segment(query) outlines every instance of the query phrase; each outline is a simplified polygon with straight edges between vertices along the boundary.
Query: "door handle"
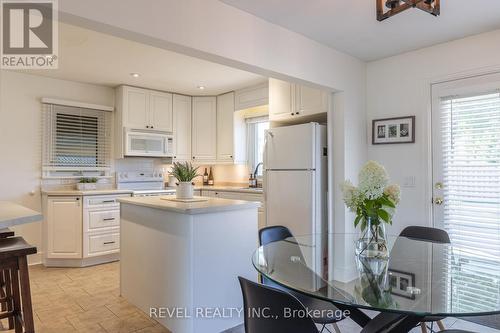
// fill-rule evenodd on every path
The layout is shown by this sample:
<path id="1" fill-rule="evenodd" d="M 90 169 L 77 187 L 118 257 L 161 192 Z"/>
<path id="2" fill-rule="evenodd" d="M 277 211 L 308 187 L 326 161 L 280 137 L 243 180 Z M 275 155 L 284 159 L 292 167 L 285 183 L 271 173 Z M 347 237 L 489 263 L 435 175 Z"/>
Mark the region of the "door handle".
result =
<path id="1" fill-rule="evenodd" d="M 434 203 L 437 205 L 442 205 L 444 203 L 444 199 L 441 197 L 437 197 L 434 199 Z"/>

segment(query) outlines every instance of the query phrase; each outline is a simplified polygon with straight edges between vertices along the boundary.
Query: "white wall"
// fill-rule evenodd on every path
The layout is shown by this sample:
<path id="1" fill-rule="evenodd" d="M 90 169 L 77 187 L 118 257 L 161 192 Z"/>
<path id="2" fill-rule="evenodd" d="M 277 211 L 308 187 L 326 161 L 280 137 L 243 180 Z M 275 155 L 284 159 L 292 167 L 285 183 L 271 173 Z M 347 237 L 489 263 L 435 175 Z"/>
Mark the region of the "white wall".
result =
<path id="1" fill-rule="evenodd" d="M 60 18 L 66 22 L 155 46 L 250 71 L 266 76 L 302 83 L 309 83 L 343 92 L 335 95 L 335 108 L 328 128 L 337 137 L 345 131 L 346 136 L 340 140 L 331 141 L 330 152 L 335 154 L 333 169 L 335 194 L 339 194 L 338 182 L 355 173 L 366 159 L 365 63 L 355 58 L 340 52 L 300 35 L 216 0 L 147 0 L 143 1 L 129 0 L 66 0 L 59 3 Z M 336 207 L 335 216 L 339 231 L 352 224 L 352 219 L 345 220 L 346 211 L 337 195 L 331 205 Z"/>
<path id="2" fill-rule="evenodd" d="M 429 214 L 431 206 L 430 201 L 431 174 L 428 167 L 432 156 L 429 151 L 430 143 L 430 84 L 453 79 L 500 70 L 500 30 L 497 30 L 393 57 L 370 63 L 367 67 L 367 113 L 370 126 L 371 120 L 399 116 L 416 115 L 416 144 L 368 146 L 368 157 L 382 163 L 387 169 L 393 181 L 402 184 L 406 176 L 415 176 L 416 184 L 414 188 L 402 188 L 402 201 L 394 221 L 393 232 L 398 232 L 408 225 L 428 225 L 432 223 Z M 371 128 L 368 128 L 369 136 L 371 138 Z"/>
<path id="3" fill-rule="evenodd" d="M 1 70 L 0 76 L 0 200 L 7 200 L 16 202 L 41 212 L 40 178 L 41 174 L 41 105 L 40 98 L 45 97 L 50 97 L 114 106 L 114 91 L 110 88 L 55 79 L 9 71 Z M 41 252 L 41 231 L 42 223 L 34 223 L 15 227 L 16 233 L 26 238 L 28 242 L 36 246 Z M 34 258 L 30 258 L 31 262 L 36 262 L 41 258 L 40 254 Z"/>

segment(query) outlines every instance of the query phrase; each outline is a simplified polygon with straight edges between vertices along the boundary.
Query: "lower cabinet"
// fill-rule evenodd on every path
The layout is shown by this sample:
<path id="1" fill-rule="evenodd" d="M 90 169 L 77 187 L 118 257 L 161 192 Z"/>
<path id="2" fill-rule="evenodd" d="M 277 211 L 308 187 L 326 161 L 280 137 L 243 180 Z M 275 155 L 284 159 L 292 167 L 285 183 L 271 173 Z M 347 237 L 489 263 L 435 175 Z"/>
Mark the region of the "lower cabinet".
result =
<path id="1" fill-rule="evenodd" d="M 46 243 L 45 252 L 47 258 L 70 259 L 77 259 L 82 258 L 82 197 L 78 196 L 73 196 L 69 197 L 49 197 L 47 201 L 46 214 Z"/>
<path id="2" fill-rule="evenodd" d="M 117 198 L 130 195 L 118 195 L 78 196 L 48 196 L 44 198 L 45 219 L 44 226 L 44 235 L 46 252 L 44 263 L 48 266 L 82 266 L 110 261 L 117 260 L 120 249 L 120 205 Z"/>

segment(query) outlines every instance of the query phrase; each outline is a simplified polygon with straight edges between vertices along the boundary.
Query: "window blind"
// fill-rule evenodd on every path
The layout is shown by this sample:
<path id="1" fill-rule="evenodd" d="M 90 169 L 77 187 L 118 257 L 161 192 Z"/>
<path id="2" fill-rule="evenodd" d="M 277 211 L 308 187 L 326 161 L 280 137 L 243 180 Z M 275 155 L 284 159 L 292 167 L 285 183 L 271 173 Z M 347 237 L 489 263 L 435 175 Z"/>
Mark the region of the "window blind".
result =
<path id="1" fill-rule="evenodd" d="M 46 171 L 57 171 L 61 172 L 68 171 L 78 172 L 89 171 L 100 171 L 109 170 L 111 162 L 111 113 L 105 111 L 50 104 L 43 104 L 43 131 L 42 168 Z"/>
<path id="2" fill-rule="evenodd" d="M 442 98 L 440 107 L 443 171 L 443 179 L 445 186 L 443 190 L 444 204 L 444 226 L 450 236 L 452 243 L 459 253 L 449 253 L 449 285 L 451 298 L 449 304 L 452 310 L 477 312 L 488 303 L 495 302 L 497 298 L 493 296 L 499 293 L 500 287 L 500 113 L 500 92 L 491 92 L 481 94 L 457 96 Z"/>

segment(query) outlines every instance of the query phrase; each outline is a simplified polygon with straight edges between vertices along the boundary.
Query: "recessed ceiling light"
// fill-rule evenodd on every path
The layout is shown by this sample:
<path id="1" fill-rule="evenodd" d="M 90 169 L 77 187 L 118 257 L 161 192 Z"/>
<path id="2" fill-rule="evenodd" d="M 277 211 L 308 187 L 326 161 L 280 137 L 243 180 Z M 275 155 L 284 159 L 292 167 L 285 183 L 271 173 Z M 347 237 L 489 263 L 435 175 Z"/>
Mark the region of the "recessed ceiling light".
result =
<path id="1" fill-rule="evenodd" d="M 137 78 L 141 75 L 138 73 L 130 73 L 131 76 L 135 78 Z"/>
<path id="2" fill-rule="evenodd" d="M 200 90 L 204 90 L 205 88 L 205 86 L 198 86 L 197 88 Z"/>

